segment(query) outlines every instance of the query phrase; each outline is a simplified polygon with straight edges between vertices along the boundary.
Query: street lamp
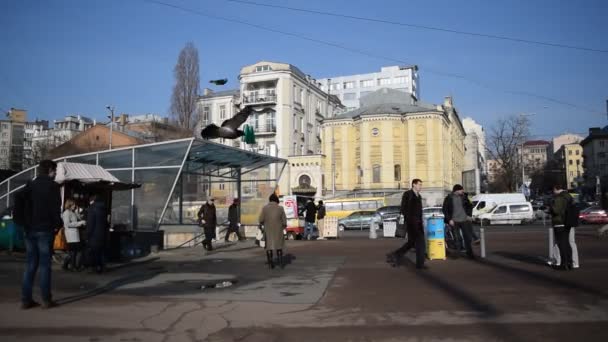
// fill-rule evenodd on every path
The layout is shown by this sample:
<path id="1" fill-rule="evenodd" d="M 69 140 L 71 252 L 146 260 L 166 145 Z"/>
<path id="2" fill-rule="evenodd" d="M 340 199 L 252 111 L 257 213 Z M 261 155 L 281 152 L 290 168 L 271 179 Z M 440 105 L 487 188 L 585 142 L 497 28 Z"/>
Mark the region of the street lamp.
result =
<path id="1" fill-rule="evenodd" d="M 112 147 L 112 138 L 114 119 L 114 107 L 109 105 L 105 107 L 110 111 L 111 115 L 109 117 L 111 121 L 110 122 L 110 127 L 109 144 L 109 148 L 111 151 Z"/>

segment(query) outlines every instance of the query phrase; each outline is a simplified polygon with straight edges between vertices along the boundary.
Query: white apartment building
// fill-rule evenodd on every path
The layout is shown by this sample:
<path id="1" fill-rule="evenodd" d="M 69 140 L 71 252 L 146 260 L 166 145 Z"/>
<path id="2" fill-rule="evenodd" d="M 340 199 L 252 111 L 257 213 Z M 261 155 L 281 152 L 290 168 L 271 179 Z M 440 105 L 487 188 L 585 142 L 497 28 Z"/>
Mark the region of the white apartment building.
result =
<path id="1" fill-rule="evenodd" d="M 411 99 L 413 104 L 420 99 L 419 81 L 418 74 L 418 67 L 414 65 L 412 66 L 392 66 L 382 67 L 380 72 L 342 76 L 336 76 L 319 79 L 321 86 L 321 90 L 328 91 L 332 95 L 336 95 L 341 101 L 348 111 L 361 107 L 358 99 L 382 88 L 389 88 L 398 90 L 408 94 Z"/>
<path id="2" fill-rule="evenodd" d="M 218 125 L 235 114 L 238 109 L 235 107 L 253 106 L 255 113 L 250 116 L 247 123 L 255 130 L 257 152 L 288 159 L 296 156 L 321 154 L 321 145 L 320 124 L 323 119 L 342 112 L 344 108 L 336 96 L 330 96 L 321 90 L 319 82 L 292 65 L 284 63 L 261 61 L 255 64 L 243 67 L 239 75 L 240 89 L 214 93 L 207 90 L 199 100 L 199 107 L 203 127 L 211 123 Z M 282 193 L 287 193 L 290 186 L 296 184 L 290 179 L 297 179 L 298 175 L 291 175 L 288 167 L 281 178 L 279 186 Z M 225 144 L 247 148 L 239 139 L 232 141 L 219 141 Z"/>
<path id="3" fill-rule="evenodd" d="M 481 193 L 484 186 L 484 181 L 486 178 L 486 156 L 485 133 L 483 127 L 471 118 L 464 118 L 462 121 L 463 126 L 466 133 L 465 142 L 465 156 L 463 180 L 466 191 L 473 192 L 477 194 Z"/>
<path id="4" fill-rule="evenodd" d="M 33 155 L 44 154 L 42 150 L 51 149 L 64 143 L 71 139 L 78 134 L 95 125 L 97 121 L 80 115 L 70 115 L 61 120 L 54 120 L 53 125 L 54 127 L 40 130 L 36 129 L 33 129 L 33 135 L 31 145 Z"/>
<path id="5" fill-rule="evenodd" d="M 553 149 L 553 153 L 557 153 L 558 150 L 564 145 L 579 143 L 584 139 L 584 137 L 576 134 L 566 133 L 565 134 L 555 137 L 552 140 Z"/>

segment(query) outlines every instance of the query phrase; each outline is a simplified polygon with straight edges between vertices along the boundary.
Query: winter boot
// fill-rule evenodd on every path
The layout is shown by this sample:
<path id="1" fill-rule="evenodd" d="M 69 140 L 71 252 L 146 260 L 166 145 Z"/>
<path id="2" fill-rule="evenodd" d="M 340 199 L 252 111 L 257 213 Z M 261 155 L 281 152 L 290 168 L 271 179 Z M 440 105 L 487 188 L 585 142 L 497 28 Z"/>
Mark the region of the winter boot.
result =
<path id="1" fill-rule="evenodd" d="M 277 250 L 277 257 L 279 265 L 279 266 L 282 270 L 284 267 L 283 257 L 283 253 L 282 249 L 278 249 L 280 250 Z"/>

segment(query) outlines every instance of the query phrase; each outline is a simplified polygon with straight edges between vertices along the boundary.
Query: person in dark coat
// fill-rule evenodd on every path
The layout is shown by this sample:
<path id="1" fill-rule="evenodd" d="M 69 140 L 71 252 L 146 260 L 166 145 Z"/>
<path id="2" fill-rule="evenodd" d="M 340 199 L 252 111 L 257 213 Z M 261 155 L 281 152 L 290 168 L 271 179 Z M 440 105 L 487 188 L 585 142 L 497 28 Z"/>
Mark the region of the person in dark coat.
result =
<path id="1" fill-rule="evenodd" d="M 324 227 L 325 229 L 324 223 L 324 219 L 326 215 L 326 210 L 324 204 L 322 200 L 319 200 L 317 210 L 317 227 L 319 234 L 319 240 L 325 240 L 324 233 L 325 235 Z"/>
<path id="2" fill-rule="evenodd" d="M 104 270 L 104 253 L 108 231 L 108 213 L 106 205 L 102 198 L 96 194 L 94 194 L 89 197 L 90 205 L 87 212 L 86 223 L 87 246 L 89 253 L 89 266 L 94 271 L 101 274 Z"/>
<path id="3" fill-rule="evenodd" d="M 422 182 L 419 178 L 412 181 L 412 188 L 403 194 L 400 213 L 404 216 L 408 235 L 408 240 L 403 246 L 391 253 L 387 254 L 387 261 L 398 264 L 407 251 L 413 247 L 416 249 L 416 269 L 425 269 L 428 267 L 424 265 L 425 259 L 425 242 L 422 212 L 422 199 L 420 193 L 422 186 Z"/>
<path id="4" fill-rule="evenodd" d="M 201 207 L 197 215 L 199 219 L 199 223 L 204 229 L 205 238 L 203 241 L 203 248 L 209 251 L 213 250 L 212 244 L 212 240 L 216 238 L 216 229 L 217 223 L 216 208 L 214 204 L 214 198 L 210 198 Z"/>
<path id="5" fill-rule="evenodd" d="M 442 209 L 444 216 L 444 223 L 449 225 L 453 230 L 455 243 L 458 251 L 462 250 L 460 235 L 461 230 L 467 255 L 471 259 L 475 259 L 471 245 L 473 238 L 472 215 L 473 206 L 464 192 L 464 188 L 459 183 L 453 186 L 453 192 L 444 199 Z"/>
<path id="6" fill-rule="evenodd" d="M 316 215 L 317 209 L 312 199 L 308 199 L 307 202 L 305 210 L 306 210 L 305 217 L 305 231 L 304 236 L 309 240 L 310 240 L 312 236 L 314 231 L 314 227 L 316 219 Z"/>
<path id="7" fill-rule="evenodd" d="M 564 190 L 560 184 L 556 184 L 553 189 L 555 197 L 551 206 L 550 211 L 552 218 L 552 226 L 553 224 L 555 238 L 559 247 L 561 265 L 556 269 L 567 270 L 571 270 L 573 266 L 572 253 L 572 249 L 569 240 L 570 231 L 572 227 L 569 226 L 567 220 L 567 207 L 573 202 L 573 198 L 568 192 Z"/>
<path id="8" fill-rule="evenodd" d="M 23 191 L 17 193 L 17 196 L 22 196 L 24 221 L 23 223 L 25 235 L 26 258 L 27 262 L 22 286 L 21 309 L 27 309 L 40 305 L 32 299 L 33 284 L 37 272 L 39 270 L 41 295 L 44 308 L 50 308 L 58 305 L 52 300 L 51 287 L 51 261 L 54 236 L 62 225 L 60 187 L 54 180 L 56 174 L 57 164 L 50 160 L 42 160 L 38 167 L 38 175 L 35 180 L 27 184 Z"/>
<path id="9" fill-rule="evenodd" d="M 231 234 L 234 233 L 237 235 L 238 241 L 242 240 L 239 230 L 240 223 L 239 214 L 239 200 L 237 197 L 230 206 L 228 210 L 228 218 L 229 224 L 228 229 L 225 236 L 225 242 L 228 242 Z"/>

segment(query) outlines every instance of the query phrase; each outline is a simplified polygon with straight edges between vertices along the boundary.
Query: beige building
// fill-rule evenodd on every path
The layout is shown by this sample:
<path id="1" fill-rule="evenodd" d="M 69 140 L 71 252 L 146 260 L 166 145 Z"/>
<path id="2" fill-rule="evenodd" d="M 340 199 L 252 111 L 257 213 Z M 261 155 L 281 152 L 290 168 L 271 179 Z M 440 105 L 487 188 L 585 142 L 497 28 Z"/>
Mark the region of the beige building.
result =
<path id="1" fill-rule="evenodd" d="M 322 171 L 325 175 L 324 189 L 326 194 L 337 194 L 355 191 L 386 190 L 391 191 L 410 188 L 411 180 L 418 177 L 424 181 L 423 196 L 427 205 L 439 204 L 455 183 L 461 183 L 464 164 L 464 144 L 465 132 L 451 98 L 447 97 L 443 105 L 412 104 L 403 92 L 384 88 L 362 98 L 360 108 L 332 118 L 324 120 L 322 137 L 325 160 Z"/>
<path id="2" fill-rule="evenodd" d="M 528 182 L 531 181 L 531 177 L 534 172 L 540 170 L 544 167 L 546 163 L 552 155 L 552 149 L 550 141 L 538 140 L 532 140 L 530 141 L 526 141 L 523 145 L 523 160 L 525 172 L 524 176 L 525 176 L 524 182 Z"/>
<path id="3" fill-rule="evenodd" d="M 300 161 L 292 163 L 292 159 L 298 160 L 302 156 L 321 155 L 321 120 L 342 112 L 344 107 L 336 96 L 331 96 L 321 90 L 319 82 L 290 64 L 262 61 L 255 64 L 243 67 L 239 75 L 240 89 L 214 93 L 207 90 L 198 100 L 204 126 L 213 122 L 218 126 L 237 112 L 237 107 L 252 106 L 256 113 L 249 117 L 247 124 L 254 128 L 257 145 L 252 147 L 246 145 L 239 140 L 219 141 L 230 146 L 239 146 L 244 149 L 253 149 L 257 152 L 288 159 L 290 164 L 300 164 Z M 290 192 L 290 187 L 297 186 L 298 172 L 295 167 L 290 167 L 282 174 L 279 185 L 279 192 L 285 194 Z M 321 187 L 314 185 L 318 189 L 317 196 L 321 195 Z"/>
<path id="4" fill-rule="evenodd" d="M 556 158 L 559 163 L 561 168 L 564 170 L 567 189 L 574 189 L 582 182 L 583 172 L 583 149 L 581 145 L 577 143 L 573 143 L 571 144 L 563 144 L 557 152 L 556 154 Z"/>

